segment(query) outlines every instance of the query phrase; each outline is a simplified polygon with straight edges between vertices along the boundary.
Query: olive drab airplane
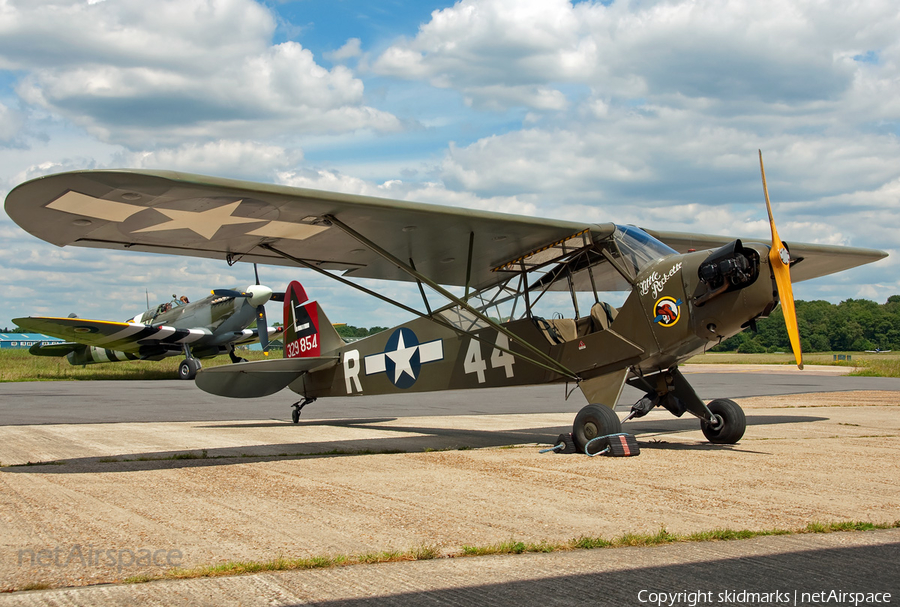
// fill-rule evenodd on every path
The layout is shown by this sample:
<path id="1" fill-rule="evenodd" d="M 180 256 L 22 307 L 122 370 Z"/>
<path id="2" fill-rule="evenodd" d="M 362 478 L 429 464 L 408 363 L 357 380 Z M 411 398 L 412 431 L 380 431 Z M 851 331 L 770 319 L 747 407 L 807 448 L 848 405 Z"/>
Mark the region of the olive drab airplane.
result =
<path id="1" fill-rule="evenodd" d="M 267 327 L 264 304 L 270 300 L 281 301 L 284 295 L 260 284 L 257 276 L 257 283 L 243 290 L 229 289 L 216 289 L 204 299 L 191 303 L 186 296 L 176 297 L 124 322 L 82 319 L 73 314 L 66 318 L 32 317 L 13 319 L 17 326 L 67 340 L 67 342 L 33 346 L 30 350 L 33 355 L 66 357 L 71 365 L 82 365 L 130 360 L 160 360 L 166 357 L 184 355 L 178 371 L 180 379 L 193 379 L 201 366 L 200 360 L 228 353 L 234 363 L 246 361 L 235 354 L 235 346 L 259 341 L 266 351 L 270 338 L 282 332 L 280 327 Z M 255 321 L 258 328 L 246 328 Z"/>
<path id="2" fill-rule="evenodd" d="M 30 233 L 54 244 L 173 254 L 307 268 L 396 306 L 413 316 L 413 321 L 353 343 L 343 343 L 321 308 L 296 281 L 287 286 L 284 304 L 284 359 L 240 363 L 199 371 L 195 384 L 208 392 L 233 398 L 270 395 L 287 387 L 304 398 L 293 405 L 295 422 L 302 407 L 318 398 L 522 385 L 556 382 L 580 388 L 588 403 L 574 418 L 573 440 L 580 449 L 594 437 L 620 432 L 621 422 L 613 409 L 626 382 L 645 392 L 626 418 L 639 417 L 660 405 L 678 417 L 687 412 L 699 418 L 704 435 L 713 443 L 736 443 L 743 435 L 746 421 L 740 406 L 726 398 L 703 403 L 679 369 L 679 363 L 754 324 L 781 303 L 798 364 L 803 366 L 790 284 L 880 260 L 884 251 L 780 241 L 766 193 L 772 236 L 765 241 L 659 231 L 624 225 L 544 219 L 159 171 L 112 170 L 63 173 L 35 179 L 12 189 L 5 202 L 8 215 Z M 416 282 L 422 303 L 411 307 L 360 283 L 362 278 Z M 572 313 L 565 318 L 540 318 L 535 310 L 548 292 L 570 293 Z M 604 302 L 603 292 L 630 291 L 619 309 Z"/>

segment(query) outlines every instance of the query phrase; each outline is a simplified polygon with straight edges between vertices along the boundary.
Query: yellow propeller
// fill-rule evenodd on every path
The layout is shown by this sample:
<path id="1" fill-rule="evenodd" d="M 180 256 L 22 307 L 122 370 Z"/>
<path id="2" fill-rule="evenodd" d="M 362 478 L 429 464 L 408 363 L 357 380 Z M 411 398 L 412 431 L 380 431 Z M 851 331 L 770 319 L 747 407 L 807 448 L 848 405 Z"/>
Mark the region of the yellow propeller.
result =
<path id="1" fill-rule="evenodd" d="M 787 331 L 798 368 L 803 369 L 801 344 L 790 275 L 790 256 L 789 252 L 779 237 L 776 229 L 767 187 L 762 155 L 760 149 L 759 154 L 763 186 L 772 237 L 772 243 L 769 258 L 781 303 Z"/>

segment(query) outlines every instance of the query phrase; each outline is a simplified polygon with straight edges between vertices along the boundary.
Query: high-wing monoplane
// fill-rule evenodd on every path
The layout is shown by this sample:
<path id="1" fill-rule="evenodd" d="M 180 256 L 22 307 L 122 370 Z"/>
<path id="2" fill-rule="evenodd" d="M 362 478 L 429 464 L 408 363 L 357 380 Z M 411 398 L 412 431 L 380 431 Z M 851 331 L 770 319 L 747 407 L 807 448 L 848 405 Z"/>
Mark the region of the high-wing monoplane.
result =
<path id="1" fill-rule="evenodd" d="M 14 319 L 17 326 L 61 338 L 67 342 L 45 345 L 37 344 L 29 349 L 32 354 L 40 356 L 65 356 L 71 365 L 82 365 L 130 360 L 160 360 L 166 357 L 184 355 L 178 371 L 180 379 L 193 379 L 201 366 L 200 360 L 228 353 L 233 363 L 246 362 L 235 354 L 235 346 L 259 341 L 266 350 L 270 339 L 282 331 L 280 327 L 267 327 L 264 304 L 270 300 L 282 301 L 283 295 L 261 284 L 257 283 L 244 289 L 216 289 L 207 297 L 191 303 L 186 296 L 176 297 L 123 322 L 83 319 L 72 314 L 68 317 L 30 317 Z M 247 328 L 256 321 L 257 328 Z"/>
<path id="2" fill-rule="evenodd" d="M 679 369 L 680 362 L 751 326 L 781 303 L 798 364 L 803 366 L 790 280 L 806 280 L 882 259 L 883 251 L 780 241 L 765 192 L 771 227 L 771 239 L 692 235 L 620 225 L 544 219 L 167 172 L 119 170 L 64 173 L 36 179 L 12 189 L 5 204 L 8 215 L 31 234 L 55 244 L 184 255 L 304 267 L 394 305 L 415 317 L 412 321 L 349 345 L 341 341 L 318 304 L 309 300 L 299 283 L 289 285 L 285 298 L 285 358 L 206 369 L 197 374 L 197 385 L 208 392 L 233 397 L 264 396 L 288 387 L 304 397 L 294 405 L 294 421 L 302 407 L 320 397 L 479 388 L 557 382 L 579 387 L 589 403 L 574 417 L 573 438 L 580 449 L 592 438 L 618 432 L 621 423 L 613 408 L 626 382 L 645 391 L 627 418 L 642 416 L 658 405 L 681 417 L 686 412 L 698 417 L 705 436 L 714 443 L 737 443 L 747 424 L 740 406 L 726 398 L 703 403 Z M 362 284 L 359 278 L 416 282 L 423 301 L 418 307 L 406 305 Z M 542 298 L 555 291 L 569 292 L 572 312 L 561 318 L 542 318 L 537 314 Z M 608 291 L 630 292 L 618 309 L 603 302 Z"/>

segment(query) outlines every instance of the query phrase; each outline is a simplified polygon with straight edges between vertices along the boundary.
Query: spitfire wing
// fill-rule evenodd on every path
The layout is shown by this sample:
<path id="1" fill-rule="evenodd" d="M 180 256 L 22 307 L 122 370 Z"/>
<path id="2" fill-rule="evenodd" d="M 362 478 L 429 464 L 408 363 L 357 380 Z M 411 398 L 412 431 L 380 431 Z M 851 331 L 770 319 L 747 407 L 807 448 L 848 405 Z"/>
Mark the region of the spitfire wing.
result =
<path id="1" fill-rule="evenodd" d="M 77 343 L 120 351 L 138 353 L 141 346 L 152 345 L 170 345 L 176 348 L 185 343 L 189 344 L 211 334 L 208 330 L 196 329 L 182 329 L 166 326 L 153 326 L 136 323 L 127 323 L 75 318 L 27 317 L 12 320 L 17 326 Z"/>
<path id="2" fill-rule="evenodd" d="M 283 265 L 296 265 L 259 245 L 269 244 L 294 257 L 309 261 L 326 270 L 341 270 L 351 277 L 396 280 L 412 280 L 407 274 L 329 222 L 329 215 L 375 242 L 405 263 L 412 257 L 417 269 L 437 282 L 448 285 L 465 285 L 468 274 L 471 287 L 491 285 L 509 276 L 491 270 L 511 260 L 593 227 L 589 224 L 521 216 L 192 175 L 173 172 L 137 171 L 86 171 L 50 175 L 19 185 L 6 197 L 6 213 L 29 233 L 59 246 L 69 245 L 184 255 Z"/>
<path id="3" fill-rule="evenodd" d="M 819 277 L 849 269 L 879 260 L 887 256 L 886 252 L 878 250 L 841 246 L 812 244 L 797 242 L 786 242 L 792 257 L 791 278 L 794 283 Z M 737 237 L 729 236 L 720 236 L 651 230 L 644 229 L 650 234 L 679 252 L 684 253 L 692 249 L 697 250 L 716 248 L 733 241 Z M 743 242 L 769 242 L 768 237 L 740 237 Z"/>

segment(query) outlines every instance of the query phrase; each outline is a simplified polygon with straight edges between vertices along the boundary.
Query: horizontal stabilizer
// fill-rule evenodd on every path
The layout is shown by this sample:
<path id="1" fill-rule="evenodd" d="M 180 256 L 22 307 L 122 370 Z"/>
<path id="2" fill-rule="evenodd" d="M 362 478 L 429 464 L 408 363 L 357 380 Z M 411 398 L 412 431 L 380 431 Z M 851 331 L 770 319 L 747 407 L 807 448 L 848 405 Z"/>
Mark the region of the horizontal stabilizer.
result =
<path id="1" fill-rule="evenodd" d="M 225 365 L 201 370 L 196 377 L 196 385 L 201 389 L 214 395 L 236 398 L 251 398 L 268 396 L 282 390 L 304 373 L 328 368 L 337 364 L 339 358 L 335 356 L 302 358 L 291 358 L 248 362 Z"/>

